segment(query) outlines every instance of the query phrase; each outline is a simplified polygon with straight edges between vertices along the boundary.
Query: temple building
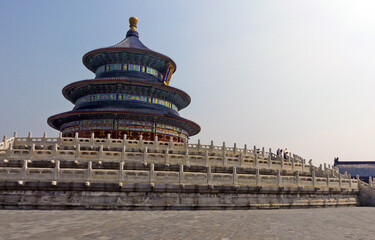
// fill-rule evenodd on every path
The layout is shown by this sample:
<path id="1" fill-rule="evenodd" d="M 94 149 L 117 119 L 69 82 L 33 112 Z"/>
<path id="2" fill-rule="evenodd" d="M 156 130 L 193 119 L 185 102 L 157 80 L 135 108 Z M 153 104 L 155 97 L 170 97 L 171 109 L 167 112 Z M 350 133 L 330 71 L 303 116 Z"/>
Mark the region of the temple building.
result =
<path id="1" fill-rule="evenodd" d="M 112 138 L 123 138 L 125 134 L 128 139 L 139 139 L 141 135 L 144 140 L 151 140 L 183 142 L 200 131 L 200 126 L 189 120 L 180 117 L 178 111 L 190 105 L 191 97 L 186 93 L 169 85 L 173 74 L 176 70 L 176 64 L 171 58 L 147 48 L 139 39 L 137 28 L 138 19 L 134 17 L 129 18 L 130 28 L 124 40 L 115 45 L 90 51 L 84 55 L 82 60 L 84 65 L 96 75 L 94 79 L 80 81 L 69 84 L 62 91 L 64 97 L 75 105 L 73 110 L 52 116 L 48 120 L 48 124 L 53 128 L 62 132 L 64 137 L 70 137 L 78 133 L 79 137 L 90 137 L 93 133 L 95 138 L 106 138 L 109 133 Z"/>

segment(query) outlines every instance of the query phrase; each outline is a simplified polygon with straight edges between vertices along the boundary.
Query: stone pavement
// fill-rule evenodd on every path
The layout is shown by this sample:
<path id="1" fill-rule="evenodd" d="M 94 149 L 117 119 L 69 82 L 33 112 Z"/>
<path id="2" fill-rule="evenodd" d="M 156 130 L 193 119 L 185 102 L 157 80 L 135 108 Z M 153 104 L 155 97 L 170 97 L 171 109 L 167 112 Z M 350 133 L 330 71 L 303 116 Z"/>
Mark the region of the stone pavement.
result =
<path id="1" fill-rule="evenodd" d="M 267 210 L 239 210 L 217 211 L 102 211 L 68 210 L 45 211 L 33 210 L 0 210 L 0 239 L 143 239 L 269 239 L 306 239 L 375 239 L 375 208 L 363 207 L 349 207 L 347 208 L 303 209 Z"/>

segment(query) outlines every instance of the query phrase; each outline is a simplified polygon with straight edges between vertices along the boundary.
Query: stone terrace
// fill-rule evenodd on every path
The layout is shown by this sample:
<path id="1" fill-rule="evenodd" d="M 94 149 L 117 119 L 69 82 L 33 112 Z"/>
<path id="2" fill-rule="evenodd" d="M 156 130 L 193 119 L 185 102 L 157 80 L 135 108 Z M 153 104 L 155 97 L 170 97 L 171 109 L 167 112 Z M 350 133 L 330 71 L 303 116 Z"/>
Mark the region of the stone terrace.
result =
<path id="1" fill-rule="evenodd" d="M 303 191 L 316 194 L 340 194 L 340 200 L 331 196 L 326 199 L 300 199 L 306 205 L 339 205 L 356 204 L 356 199 L 352 197 L 358 190 L 358 180 L 352 179 L 350 175 L 339 174 L 338 169 L 330 166 L 322 165 L 318 168 L 312 166 L 311 161 L 306 165 L 306 160 L 292 153 L 286 159 L 262 148 L 239 148 L 235 145 L 231 147 L 227 147 L 224 142 L 222 146 L 210 145 L 183 143 L 152 141 L 122 139 L 107 139 L 68 137 L 47 138 L 46 134 L 42 137 L 18 137 L 16 135 L 8 140 L 5 136 L 3 141 L 0 145 L 0 186 L 7 189 L 33 189 L 43 183 L 43 188 L 58 187 L 63 189 L 98 190 L 98 185 L 103 191 L 103 184 L 107 184 L 112 190 L 116 186 L 121 189 L 142 189 L 147 192 L 159 188 L 169 188 L 173 191 L 185 192 L 189 189 L 205 189 L 200 191 L 206 192 L 216 188 L 229 192 L 248 191 L 275 193 L 287 191 L 297 194 Z M 341 197 L 342 193 L 349 196 Z"/>

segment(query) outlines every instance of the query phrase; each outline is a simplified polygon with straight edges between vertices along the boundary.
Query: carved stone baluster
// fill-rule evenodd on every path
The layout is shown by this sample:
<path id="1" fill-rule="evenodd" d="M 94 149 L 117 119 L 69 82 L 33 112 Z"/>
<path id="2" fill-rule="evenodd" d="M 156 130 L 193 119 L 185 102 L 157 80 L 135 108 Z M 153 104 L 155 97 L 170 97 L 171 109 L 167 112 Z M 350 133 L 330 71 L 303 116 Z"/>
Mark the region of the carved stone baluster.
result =
<path id="1" fill-rule="evenodd" d="M 227 160 L 226 151 L 226 147 L 225 142 L 223 142 L 222 151 L 223 165 L 223 166 L 227 166 Z"/>
<path id="2" fill-rule="evenodd" d="M 182 184 L 184 179 L 184 165 L 180 164 L 179 169 L 179 183 Z"/>
<path id="3" fill-rule="evenodd" d="M 211 166 L 208 166 L 207 169 L 207 181 L 208 185 L 212 185 L 212 179 Z"/>
<path id="4" fill-rule="evenodd" d="M 236 167 L 233 167 L 233 184 L 236 185 L 237 183 L 237 174 Z"/>
<path id="5" fill-rule="evenodd" d="M 149 182 L 152 186 L 154 183 L 154 164 L 150 164 L 149 173 Z"/>

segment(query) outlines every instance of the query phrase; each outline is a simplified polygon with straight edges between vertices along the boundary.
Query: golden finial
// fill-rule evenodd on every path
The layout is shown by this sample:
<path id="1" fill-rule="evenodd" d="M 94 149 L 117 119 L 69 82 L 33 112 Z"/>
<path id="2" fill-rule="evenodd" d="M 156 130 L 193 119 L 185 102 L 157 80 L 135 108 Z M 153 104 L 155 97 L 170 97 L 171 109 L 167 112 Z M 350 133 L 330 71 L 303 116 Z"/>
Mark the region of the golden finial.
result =
<path id="1" fill-rule="evenodd" d="M 138 30 L 137 29 L 138 18 L 136 17 L 130 17 L 129 19 L 130 29 L 134 31 Z"/>

